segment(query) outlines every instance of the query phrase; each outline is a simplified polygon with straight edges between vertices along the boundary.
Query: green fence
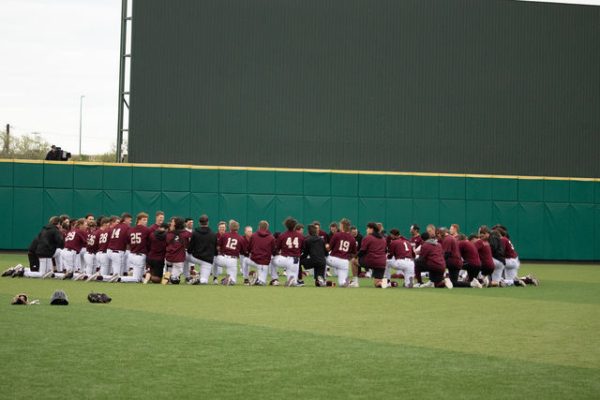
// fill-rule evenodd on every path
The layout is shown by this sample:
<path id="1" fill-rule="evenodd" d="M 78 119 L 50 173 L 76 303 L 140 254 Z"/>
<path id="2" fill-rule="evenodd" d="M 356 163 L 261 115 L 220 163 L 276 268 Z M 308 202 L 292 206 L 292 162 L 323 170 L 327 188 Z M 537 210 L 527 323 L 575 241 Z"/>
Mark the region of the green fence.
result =
<path id="1" fill-rule="evenodd" d="M 368 221 L 382 221 L 387 229 L 397 226 L 405 235 L 411 223 L 445 225 L 457 222 L 465 233 L 474 232 L 479 225 L 501 223 L 507 226 L 517 249 L 523 259 L 600 260 L 600 180 L 555 179 L 512 177 L 485 177 L 413 174 L 345 172 L 214 168 L 183 166 L 95 164 L 11 161 L 0 162 L 0 216 L 6 228 L 0 238 L 0 249 L 24 249 L 50 216 L 66 213 L 72 216 L 120 214 L 125 211 L 133 213 L 145 211 L 151 214 L 160 209 L 170 216 L 176 215 L 196 218 L 203 213 L 208 214 L 213 226 L 219 220 L 234 218 L 244 225 L 256 225 L 261 218 L 270 221 L 273 230 L 282 230 L 281 221 L 290 214 L 305 223 L 317 219 L 324 225 L 343 217 L 348 217 L 362 229 Z"/>

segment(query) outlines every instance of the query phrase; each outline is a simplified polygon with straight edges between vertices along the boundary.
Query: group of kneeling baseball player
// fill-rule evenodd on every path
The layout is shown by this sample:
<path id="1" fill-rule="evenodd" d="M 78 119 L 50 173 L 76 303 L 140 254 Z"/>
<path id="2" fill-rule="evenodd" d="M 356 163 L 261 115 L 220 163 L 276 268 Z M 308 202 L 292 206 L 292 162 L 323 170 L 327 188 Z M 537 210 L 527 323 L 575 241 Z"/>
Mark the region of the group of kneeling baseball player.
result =
<path id="1" fill-rule="evenodd" d="M 304 276 L 313 275 L 316 287 L 359 287 L 359 277 L 373 278 L 375 288 L 396 287 L 401 279 L 405 288 L 496 287 L 538 285 L 538 280 L 532 276 L 518 277 L 520 262 L 506 228 L 500 225 L 490 228 L 481 225 L 477 233 L 468 237 L 460 233 L 458 225 L 454 224 L 448 229 L 431 225 L 422 233 L 417 225 L 410 226 L 410 238 L 404 238 L 396 228 L 386 233 L 380 223 L 368 223 L 364 238 L 347 218 L 330 224 L 330 233 L 324 232 L 317 221 L 307 226 L 308 235 L 304 235 L 304 226 L 291 216 L 283 221 L 284 232 L 271 234 L 268 221 L 260 221 L 256 232 L 248 225 L 241 234 L 238 221 L 219 222 L 217 233 L 210 230 L 208 216 L 201 215 L 194 230 L 194 220 L 175 217 L 165 224 L 164 213 L 158 211 L 154 224 L 148 227 L 148 213 L 139 213 L 133 226 L 131 214 L 94 219 L 93 214 L 73 221 L 67 215 L 52 217 L 29 246 L 29 269 L 19 265 L 4 271 L 3 276 L 114 282 L 178 284 L 183 281 L 189 284 L 209 284 L 236 285 L 240 267 L 245 285 L 279 285 L 280 269 L 285 273 L 284 286 L 304 286 Z M 327 277 L 337 277 L 337 281 Z"/>

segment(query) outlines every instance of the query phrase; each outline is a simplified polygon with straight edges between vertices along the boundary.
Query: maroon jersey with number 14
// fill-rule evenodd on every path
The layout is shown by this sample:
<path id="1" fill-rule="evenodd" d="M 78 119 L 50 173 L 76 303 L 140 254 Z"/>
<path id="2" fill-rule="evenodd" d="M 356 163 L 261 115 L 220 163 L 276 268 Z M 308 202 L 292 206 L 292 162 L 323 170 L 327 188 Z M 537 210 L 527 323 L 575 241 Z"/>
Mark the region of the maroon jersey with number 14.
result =
<path id="1" fill-rule="evenodd" d="M 123 223 L 122 223 L 113 227 L 110 233 L 109 241 L 108 245 L 108 249 L 116 251 L 125 251 L 129 238 L 128 234 L 129 226 Z"/>

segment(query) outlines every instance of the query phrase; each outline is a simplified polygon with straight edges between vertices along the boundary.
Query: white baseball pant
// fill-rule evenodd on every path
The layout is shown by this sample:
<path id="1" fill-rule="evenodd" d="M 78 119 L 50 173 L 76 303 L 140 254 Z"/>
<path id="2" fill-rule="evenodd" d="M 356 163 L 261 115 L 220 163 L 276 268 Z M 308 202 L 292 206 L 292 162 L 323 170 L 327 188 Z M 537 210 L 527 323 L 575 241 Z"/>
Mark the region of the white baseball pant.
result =
<path id="1" fill-rule="evenodd" d="M 505 266 L 501 261 L 494 258 L 493 257 L 494 267 L 494 271 L 492 274 L 492 281 L 495 282 L 499 282 L 502 278 L 505 267 Z"/>
<path id="2" fill-rule="evenodd" d="M 238 258 L 224 255 L 220 255 L 214 258 L 214 265 L 225 269 L 227 274 L 235 285 L 237 281 L 237 272 Z"/>
<path id="3" fill-rule="evenodd" d="M 141 282 L 144 274 L 146 262 L 146 254 L 140 254 L 130 253 L 128 260 L 128 269 L 130 266 L 133 270 L 132 276 L 124 276 L 121 278 L 121 282 L 126 283 L 134 283 Z"/>
<path id="4" fill-rule="evenodd" d="M 286 280 L 290 280 L 292 277 L 296 280 L 298 275 L 299 269 L 299 258 L 295 257 L 278 255 L 273 257 L 271 261 L 271 275 L 273 279 L 277 279 L 277 275 L 273 278 L 273 270 L 277 274 L 277 267 L 285 268 Z"/>
<path id="5" fill-rule="evenodd" d="M 125 254 L 124 251 L 115 251 L 109 249 L 107 252 L 110 262 L 110 266 L 112 275 L 116 275 L 120 276 L 123 275 L 124 263 L 124 258 Z"/>
<path id="6" fill-rule="evenodd" d="M 257 269 L 258 279 L 259 283 L 263 285 L 267 284 L 266 283 L 267 276 L 270 265 L 261 265 L 256 263 L 248 257 L 246 259 L 246 263 L 248 267 L 253 267 Z"/>
<path id="7" fill-rule="evenodd" d="M 338 285 L 343 285 L 345 284 L 349 274 L 349 260 L 333 256 L 327 256 L 326 261 L 327 265 L 334 271 L 335 271 L 338 278 Z"/>

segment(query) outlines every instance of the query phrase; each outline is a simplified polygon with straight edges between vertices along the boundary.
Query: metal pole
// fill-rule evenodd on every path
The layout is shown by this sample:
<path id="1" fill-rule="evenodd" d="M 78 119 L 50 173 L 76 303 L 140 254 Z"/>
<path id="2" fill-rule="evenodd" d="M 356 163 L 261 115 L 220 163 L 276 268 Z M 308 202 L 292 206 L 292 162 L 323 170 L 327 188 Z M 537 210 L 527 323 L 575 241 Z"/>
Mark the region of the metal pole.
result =
<path id="1" fill-rule="evenodd" d="M 116 162 L 121 162 L 121 158 L 123 137 L 123 108 L 125 77 L 125 58 L 126 48 L 127 26 L 127 18 L 128 0 L 122 0 L 121 29 L 121 42 L 119 58 L 120 65 L 119 68 L 119 82 L 118 105 L 118 124 L 116 150 Z"/>
<path id="2" fill-rule="evenodd" d="M 86 95 L 81 95 L 80 98 L 80 107 L 79 126 L 79 154 L 81 160 L 82 150 L 82 109 L 83 99 L 85 96 Z"/>
<path id="3" fill-rule="evenodd" d="M 6 155 L 8 155 L 10 148 L 10 124 L 6 124 L 6 134 L 5 149 Z"/>

